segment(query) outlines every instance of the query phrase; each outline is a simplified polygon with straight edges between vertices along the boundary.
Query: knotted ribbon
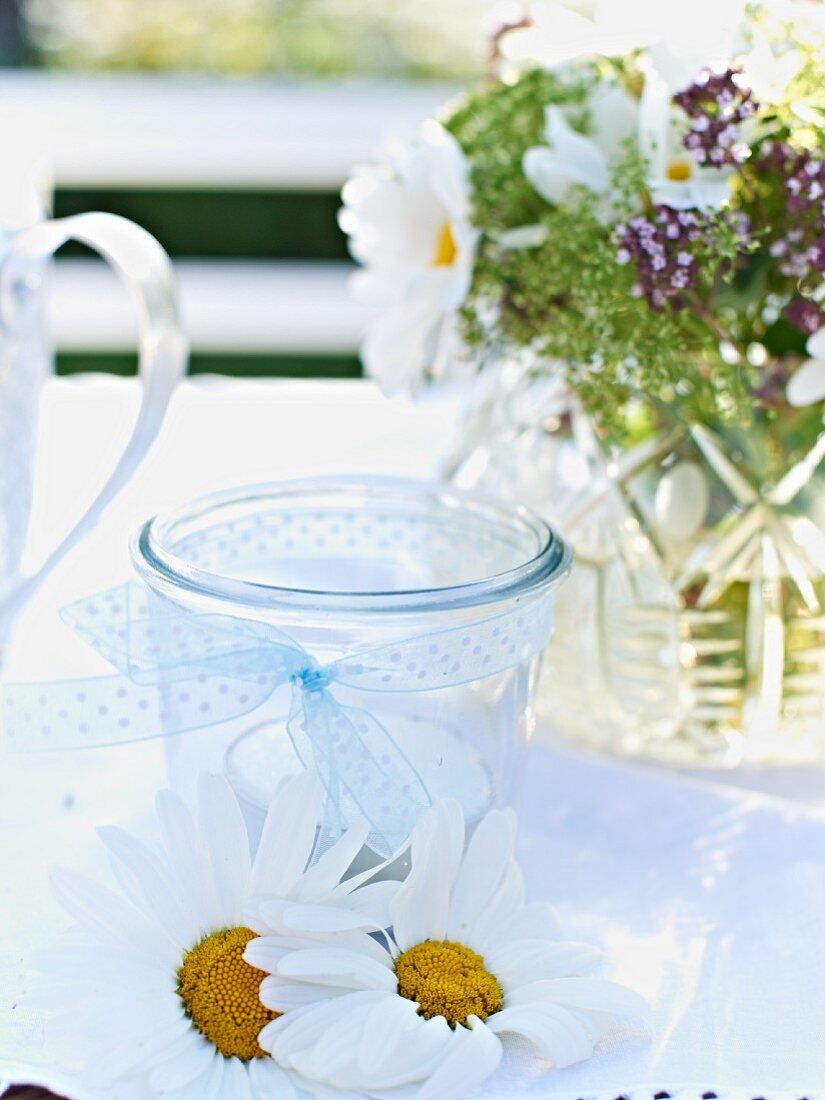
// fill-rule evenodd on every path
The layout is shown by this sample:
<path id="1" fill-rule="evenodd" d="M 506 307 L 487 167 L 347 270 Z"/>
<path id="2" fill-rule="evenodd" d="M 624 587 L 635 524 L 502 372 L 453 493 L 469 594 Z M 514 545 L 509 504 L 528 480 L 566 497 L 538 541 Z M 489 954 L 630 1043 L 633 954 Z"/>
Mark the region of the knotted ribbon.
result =
<path id="1" fill-rule="evenodd" d="M 8 686 L 4 691 L 2 710 L 5 730 L 11 746 L 19 751 L 103 746 L 149 739 L 215 725 L 257 711 L 282 685 L 292 685 L 292 701 L 286 731 L 303 765 L 318 772 L 327 794 L 323 831 L 333 838 L 357 815 L 370 822 L 370 847 L 384 858 L 399 850 L 430 798 L 424 782 L 387 729 L 369 711 L 340 704 L 331 689 L 335 686 L 379 693 L 424 692 L 465 684 L 502 672 L 538 654 L 546 644 L 552 628 L 553 592 L 546 592 L 488 619 L 381 646 L 322 665 L 289 635 L 269 624 L 216 614 L 195 614 L 158 598 L 149 606 L 147 589 L 133 582 L 69 606 L 63 616 L 117 671 L 116 675 L 57 683 Z"/>

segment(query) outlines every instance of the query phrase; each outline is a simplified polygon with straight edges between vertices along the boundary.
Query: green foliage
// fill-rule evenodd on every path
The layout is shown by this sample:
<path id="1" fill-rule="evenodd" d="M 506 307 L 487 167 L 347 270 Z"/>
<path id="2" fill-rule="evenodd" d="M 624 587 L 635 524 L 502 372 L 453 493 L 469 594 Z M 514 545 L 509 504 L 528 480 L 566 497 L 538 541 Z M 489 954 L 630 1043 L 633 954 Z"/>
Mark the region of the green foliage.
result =
<path id="1" fill-rule="evenodd" d="M 528 148 L 544 143 L 545 108 L 554 104 L 569 106 L 583 120 L 586 116 L 586 98 L 595 81 L 595 72 L 587 72 L 574 82 L 564 82 L 551 73 L 536 69 L 530 71 L 514 84 L 492 83 L 471 94 L 444 123 L 464 150 L 470 162 L 474 197 L 474 221 L 489 234 L 539 220 L 547 207 L 525 177 L 521 168 L 523 157 Z"/>

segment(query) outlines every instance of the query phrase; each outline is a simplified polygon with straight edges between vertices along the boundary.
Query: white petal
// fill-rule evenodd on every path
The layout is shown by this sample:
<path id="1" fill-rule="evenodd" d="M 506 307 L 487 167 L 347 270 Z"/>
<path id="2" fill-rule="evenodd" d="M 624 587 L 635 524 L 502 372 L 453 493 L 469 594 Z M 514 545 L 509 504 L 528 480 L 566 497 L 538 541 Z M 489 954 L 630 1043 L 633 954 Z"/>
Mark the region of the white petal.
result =
<path id="1" fill-rule="evenodd" d="M 291 1064 L 298 1072 L 310 1078 L 345 1087 L 352 1087 L 362 1082 L 356 1080 L 353 1067 L 354 1051 L 358 1049 L 366 1030 L 367 1021 L 371 1018 L 370 1008 L 364 1007 L 340 1016 L 328 1027 L 311 1048 L 296 1052 L 292 1055 Z"/>
<path id="2" fill-rule="evenodd" d="M 396 1088 L 427 1079 L 448 1056 L 455 1040 L 455 1035 L 443 1017 L 436 1017 L 426 1020 L 417 1016 L 411 1017 L 411 1025 L 406 1031 L 403 1042 L 396 1048 L 392 1059 L 385 1060 L 381 1068 L 373 1074 L 373 1081 L 379 1082 L 384 1089 Z"/>
<path id="3" fill-rule="evenodd" d="M 176 1041 L 166 1044 L 152 1056 L 147 1056 L 144 1063 L 143 1068 L 147 1074 L 152 1074 L 156 1068 L 174 1062 L 180 1057 L 186 1057 L 194 1045 L 206 1043 L 209 1049 L 217 1056 L 215 1048 L 194 1029 L 190 1028 L 187 1032 L 179 1036 Z M 209 1076 L 207 1070 L 205 1076 Z"/>
<path id="4" fill-rule="evenodd" d="M 103 984 L 118 989 L 127 986 L 133 991 L 165 990 L 169 987 L 170 966 L 161 959 L 154 959 L 138 951 L 104 944 L 98 941 L 93 944 L 72 944 L 39 951 L 30 957 L 33 966 L 54 978 L 60 978 L 61 982 L 76 982 L 79 986 Z"/>
<path id="5" fill-rule="evenodd" d="M 425 813 L 413 832 L 411 842 L 411 871 L 394 898 L 391 909 L 395 939 L 402 951 L 426 940 L 441 940 L 445 938 L 449 918 L 451 893 L 459 869 L 464 841 L 464 822 L 462 809 L 456 800 L 445 800 L 435 804 Z"/>
<path id="6" fill-rule="evenodd" d="M 192 1097 L 192 1100 L 217 1100 L 224 1097 L 223 1085 L 227 1060 L 222 1057 L 214 1060 L 203 1084 L 203 1092 L 200 1098 L 196 1095 Z"/>
<path id="7" fill-rule="evenodd" d="M 245 1064 L 235 1057 L 226 1059 L 224 1067 L 224 1076 L 222 1090 L 223 1095 L 229 1100 L 252 1100 L 249 1076 Z"/>
<path id="8" fill-rule="evenodd" d="M 600 41 L 594 21 L 560 3 L 552 3 L 541 8 L 544 19 L 537 23 L 506 33 L 503 37 L 501 45 L 504 56 L 515 62 L 538 63 L 549 69 L 583 54 L 594 52 L 598 49 Z"/>
<path id="9" fill-rule="evenodd" d="M 370 1079 L 381 1066 L 394 1058 L 398 1047 L 403 1038 L 420 1019 L 417 1014 L 417 1009 L 413 1001 L 400 997 L 390 997 L 383 1000 L 371 1009 L 367 1018 L 363 1036 L 355 1055 L 357 1067 Z"/>
<path id="10" fill-rule="evenodd" d="M 496 810 L 487 814 L 477 826 L 470 841 L 455 882 L 447 933 L 448 938 L 461 941 L 465 938 L 479 913 L 486 909 L 501 884 L 513 856 L 516 832 L 516 817 L 510 810 Z"/>
<path id="11" fill-rule="evenodd" d="M 498 246 L 506 250 L 517 250 L 538 247 L 545 243 L 548 237 L 548 228 L 540 223 L 516 227 L 502 232 L 495 237 L 495 241 Z"/>
<path id="12" fill-rule="evenodd" d="M 347 281 L 348 292 L 354 301 L 367 304 L 375 309 L 385 309 L 397 304 L 403 296 L 407 283 L 406 274 L 403 279 L 396 268 L 387 269 L 377 264 L 367 268 L 357 268 L 349 277 Z"/>
<path id="13" fill-rule="evenodd" d="M 422 286 L 421 292 L 428 300 L 433 297 L 442 314 L 450 314 L 459 309 L 468 294 L 471 285 L 473 269 L 472 256 L 469 250 L 474 250 L 479 233 L 473 233 L 469 240 L 468 250 L 459 253 L 453 264 L 448 267 L 431 268 L 420 274 L 412 285 L 412 291 L 416 293 L 417 287 Z"/>
<path id="14" fill-rule="evenodd" d="M 188 1041 L 183 1049 L 177 1048 L 173 1053 L 173 1057 L 156 1063 L 149 1075 L 149 1081 L 152 1088 L 163 1092 L 179 1089 L 193 1081 L 199 1080 L 210 1071 L 212 1062 L 219 1056 L 215 1047 L 208 1041 L 192 1030 L 187 1037 Z"/>
<path id="15" fill-rule="evenodd" d="M 298 1100 L 298 1094 L 288 1074 L 268 1058 L 259 1058 L 250 1062 L 248 1066 L 248 1072 L 253 1094 L 256 1100 Z"/>
<path id="16" fill-rule="evenodd" d="M 293 1053 L 311 1047 L 341 1015 L 360 1011 L 386 999 L 387 993 L 371 991 L 350 993 L 344 997 L 325 1000 L 299 1008 L 272 1021 L 263 1028 L 258 1037 L 259 1045 L 281 1065 L 290 1065 Z"/>
<path id="17" fill-rule="evenodd" d="M 523 168 L 525 175 L 542 197 L 555 204 L 562 202 L 571 185 L 583 185 L 595 194 L 603 194 L 609 186 L 609 173 L 606 158 L 595 141 L 577 132 L 570 126 L 561 110 L 556 107 L 549 107 L 546 112 L 548 144 L 551 148 L 535 147 L 527 150 L 523 159 Z"/>
<path id="18" fill-rule="evenodd" d="M 480 934 L 480 927 L 476 924 L 474 942 L 477 950 L 484 954 L 501 944 L 523 939 L 556 939 L 560 937 L 560 923 L 554 909 L 546 902 L 539 901 L 520 906 L 504 916 L 497 922 L 487 922 L 484 934 Z"/>
<path id="19" fill-rule="evenodd" d="M 812 359 L 825 359 L 825 326 L 809 337 L 807 344 L 807 350 Z"/>
<path id="20" fill-rule="evenodd" d="M 279 978 L 271 975 L 263 980 L 260 987 L 260 998 L 263 1004 L 272 1011 L 284 1013 L 337 996 L 342 996 L 352 992 L 349 988 L 324 985 Z"/>
<path id="21" fill-rule="evenodd" d="M 786 397 L 790 405 L 796 407 L 803 407 L 815 404 L 825 399 L 825 358 L 814 358 L 802 363 L 789 380 L 786 387 Z M 809 342 L 809 351 L 812 343 L 821 334 L 817 333 Z"/>
<path id="22" fill-rule="evenodd" d="M 243 816 L 236 797 L 228 781 L 222 776 L 202 773 L 199 780 L 200 829 L 209 853 L 216 893 L 225 921 L 230 924 L 239 919 L 243 902 L 249 891 L 251 866 L 248 836 Z"/>
<path id="23" fill-rule="evenodd" d="M 492 941 L 492 931 L 509 918 L 514 916 L 524 904 L 525 887 L 521 871 L 516 861 L 509 861 L 504 878 L 487 906 L 479 914 L 472 926 L 468 940 L 475 949 L 483 951 L 481 945 Z"/>
<path id="24" fill-rule="evenodd" d="M 66 869 L 56 868 L 50 874 L 51 889 L 59 904 L 76 920 L 95 935 L 107 942 L 145 952 L 152 957 L 168 960 L 178 958 L 177 947 L 162 929 L 152 924 L 130 904 L 108 888 L 87 877 Z"/>
<path id="25" fill-rule="evenodd" d="M 154 1031 L 137 1038 L 125 1040 L 108 1045 L 105 1050 L 101 1051 L 89 1071 L 94 1080 L 103 1084 L 114 1081 L 141 1066 L 146 1064 L 147 1059 L 154 1058 L 166 1046 L 177 1041 L 185 1033 L 192 1030 L 192 1023 L 182 1015 L 174 1026 L 166 1021 L 156 1025 Z"/>
<path id="26" fill-rule="evenodd" d="M 369 884 L 379 875 L 393 865 L 407 849 L 411 838 L 407 837 L 401 846 L 394 852 L 386 858 L 374 864 L 370 858 L 370 866 L 359 872 L 349 875 L 333 892 L 332 897 L 341 898 L 347 893 L 360 889 L 365 884 Z M 396 886 L 401 884 L 397 881 L 393 880 Z"/>
<path id="27" fill-rule="evenodd" d="M 330 848 L 323 853 L 314 866 L 308 868 L 299 882 L 294 895 L 299 900 L 313 901 L 323 899 L 341 884 L 344 889 L 347 885 L 341 881 L 353 862 L 364 846 L 369 833 L 369 824 L 362 820 L 351 825 L 338 841 Z M 320 796 L 317 809 L 320 816 Z"/>
<path id="28" fill-rule="evenodd" d="M 512 942 L 485 954 L 486 962 L 502 983 L 506 991 L 539 981 L 578 975 L 589 971 L 602 960 L 602 953 L 590 945 L 560 941 L 534 940 L 523 940 Z"/>
<path id="29" fill-rule="evenodd" d="M 496 1069 L 501 1059 L 502 1049 L 500 1040 L 476 1017 L 469 1017 L 469 1028 L 457 1027 L 447 1055 L 419 1092 L 419 1100 L 443 1100 L 444 1097 L 470 1095 L 476 1092 L 480 1086 Z"/>
<path id="30" fill-rule="evenodd" d="M 613 83 L 599 83 L 591 93 L 588 103 L 588 110 L 593 122 L 593 130 L 592 139 L 609 162 L 621 154 L 623 143 L 629 138 L 637 134 L 639 126 L 639 101 L 622 87 Z"/>
<path id="31" fill-rule="evenodd" d="M 300 880 L 312 853 L 315 842 L 317 825 L 320 817 L 323 792 L 318 776 L 308 772 L 284 780 L 276 791 L 268 811 L 255 861 L 251 882 L 251 892 L 286 898 L 300 885 Z"/>
<path id="32" fill-rule="evenodd" d="M 156 811 L 167 860 L 180 885 L 182 896 L 189 899 L 192 912 L 198 923 L 199 939 L 205 933 L 219 925 L 221 918 L 214 893 L 209 883 L 205 865 L 205 855 L 192 814 L 181 798 L 172 791 L 164 790 L 156 796 Z"/>
<path id="33" fill-rule="evenodd" d="M 120 884 L 131 900 L 160 925 L 182 950 L 192 946 L 198 930 L 187 905 L 183 904 L 178 887 L 161 860 L 147 846 L 118 827 L 110 826 L 99 828 L 98 834 L 110 853 L 113 869 Z"/>
<path id="34" fill-rule="evenodd" d="M 177 1089 L 161 1093 L 163 1100 L 226 1100 L 222 1087 L 226 1059 L 216 1053 L 216 1057 L 212 1060 L 204 1074 Z"/>
<path id="35" fill-rule="evenodd" d="M 617 1017 L 627 1017 L 646 1020 L 649 1010 L 647 1003 L 638 993 L 625 987 L 603 979 L 583 977 L 570 977 L 548 980 L 540 980 L 508 993 L 508 1004 L 515 1006 L 527 1006 L 539 1003 L 554 1003 L 573 1009 L 605 1014 Z"/>
<path id="36" fill-rule="evenodd" d="M 730 197 L 730 187 L 724 180 L 712 181 L 701 181 L 691 180 L 683 182 L 660 179 L 652 179 L 650 185 L 653 201 L 658 204 L 665 204 L 677 210 L 699 209 L 704 210 L 717 210 L 725 206 Z"/>
<path id="37" fill-rule="evenodd" d="M 245 950 L 244 957 L 250 964 L 269 973 L 276 973 L 281 959 L 292 952 L 317 948 L 320 946 L 347 949 L 370 958 L 383 965 L 391 965 L 391 960 L 387 946 L 371 937 L 360 932 L 340 932 L 328 934 L 283 936 L 264 934 L 250 941 Z"/>
<path id="38" fill-rule="evenodd" d="M 723 208 L 728 202 L 730 198 L 730 187 L 725 178 L 718 180 L 696 180 L 692 186 L 693 207 L 704 210 L 717 210 Z"/>
<path id="39" fill-rule="evenodd" d="M 579 133 L 571 127 L 561 109 L 552 105 L 545 112 L 548 143 L 557 156 L 569 162 L 575 181 L 583 184 L 599 194 L 606 189 L 608 182 L 607 164 L 604 155 L 593 140 Z"/>
<path id="40" fill-rule="evenodd" d="M 350 243 L 354 256 L 364 263 L 372 264 L 388 258 L 398 260 L 414 244 L 412 230 L 426 213 L 427 200 L 432 198 L 420 187 L 415 187 L 388 166 L 369 165 L 356 169 L 343 188 L 342 196 L 344 207 L 339 216 L 339 224 L 350 237 Z"/>
<path id="41" fill-rule="evenodd" d="M 294 932 L 300 934 L 339 932 L 363 930 L 375 931 L 376 923 L 362 913 L 337 905 L 317 905 L 283 901 L 277 926 L 288 934 Z M 268 914 L 273 914 L 275 910 L 275 903 L 269 903 Z"/>
<path id="42" fill-rule="evenodd" d="M 522 162 L 522 169 L 526 178 L 542 198 L 554 205 L 558 205 L 563 202 L 573 182 L 564 161 L 546 146 L 530 147 L 525 153 Z"/>
<path id="43" fill-rule="evenodd" d="M 641 152 L 648 164 L 650 175 L 656 180 L 666 180 L 672 110 L 671 98 L 673 93 L 669 90 L 666 82 L 657 72 L 654 66 L 648 66 L 645 72 L 643 88 L 639 106 L 639 144 Z"/>
<path id="44" fill-rule="evenodd" d="M 428 1078 L 448 1056 L 456 1040 L 445 1020 L 439 1017 L 426 1021 L 417 1016 L 410 1002 L 410 1023 L 401 1045 L 394 1050 L 391 1057 L 380 1058 L 383 1051 L 379 1048 L 376 1052 L 379 1062 L 368 1076 L 354 1054 L 367 1039 L 370 1021 L 374 1019 L 375 1009 L 364 1003 L 345 1014 L 324 1030 L 312 1048 L 293 1055 L 292 1063 L 296 1069 L 314 1078 L 345 1088 L 373 1091 L 398 1088 Z M 384 997 L 384 1003 L 391 999 Z"/>
<path id="45" fill-rule="evenodd" d="M 283 925 L 286 929 L 301 932 L 335 932 L 365 930 L 374 931 L 376 922 L 362 912 L 336 906 L 327 905 L 292 904 L 284 908 Z"/>
<path id="46" fill-rule="evenodd" d="M 550 1004 L 536 1004 L 527 1006 L 506 1008 L 488 1019 L 488 1027 L 496 1033 L 513 1033 L 521 1035 L 536 1047 L 540 1055 L 550 1060 L 558 1069 L 589 1058 L 593 1052 L 593 1043 L 585 1027 L 566 1009 Z"/>
<path id="47" fill-rule="evenodd" d="M 387 952 L 385 965 L 355 951 L 320 947 L 287 954 L 278 965 L 278 976 L 327 985 L 346 986 L 353 990 L 382 990 L 395 993 L 397 985 L 391 957 Z"/>
<path id="48" fill-rule="evenodd" d="M 375 883 L 371 883 L 356 890 L 343 897 L 335 897 L 336 904 L 348 908 L 361 915 L 362 920 L 370 922 L 374 927 L 387 928 L 391 925 L 391 906 L 400 886 L 399 881 L 385 880 Z"/>
<path id="49" fill-rule="evenodd" d="M 249 941 L 244 950 L 243 955 L 244 960 L 251 966 L 268 973 L 275 973 L 282 958 L 288 953 L 289 949 L 276 941 L 280 938 L 261 935 Z"/>
<path id="50" fill-rule="evenodd" d="M 431 187 L 446 209 L 457 219 L 464 219 L 468 214 L 468 190 L 469 166 L 462 149 L 456 138 L 437 121 L 430 119 L 425 122 L 422 128 L 422 137 L 433 153 L 430 163 L 428 178 Z"/>
<path id="51" fill-rule="evenodd" d="M 419 298 L 405 301 L 382 312 L 370 325 L 363 341 L 361 355 L 367 373 L 378 381 L 384 393 L 390 396 L 415 390 L 423 380 L 430 366 L 443 315 L 436 300 Z"/>
<path id="52" fill-rule="evenodd" d="M 149 1064 L 153 1058 L 162 1058 L 164 1052 L 192 1030 L 190 1025 L 182 1029 L 183 1012 L 179 999 L 169 992 L 134 995 L 129 989 L 118 988 L 113 992 L 111 988 L 90 1000 L 78 1001 L 74 1003 L 75 1021 L 80 1030 L 101 1046 L 104 1054 L 116 1049 L 122 1053 L 115 1057 L 129 1059 L 129 1052 L 136 1046 L 141 1048 L 145 1062 Z M 103 1055 L 94 1060 L 96 1069 L 102 1065 Z"/>

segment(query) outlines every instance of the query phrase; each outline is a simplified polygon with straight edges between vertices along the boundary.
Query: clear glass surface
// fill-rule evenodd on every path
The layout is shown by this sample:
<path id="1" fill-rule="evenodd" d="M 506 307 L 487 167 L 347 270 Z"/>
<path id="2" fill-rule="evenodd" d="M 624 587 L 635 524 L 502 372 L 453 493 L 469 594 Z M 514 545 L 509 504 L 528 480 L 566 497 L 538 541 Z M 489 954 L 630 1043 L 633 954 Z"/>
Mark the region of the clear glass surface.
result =
<path id="1" fill-rule="evenodd" d="M 470 819 L 512 799 L 525 747 L 533 730 L 532 698 L 537 678 L 541 645 L 485 675 L 481 627 L 513 611 L 526 630 L 534 616 L 544 614 L 569 566 L 570 551 L 543 521 L 526 510 L 439 485 L 366 477 L 358 480 L 331 479 L 234 490 L 198 501 L 171 516 L 153 520 L 133 540 L 135 566 L 152 591 L 158 613 L 170 602 L 194 614 L 219 614 L 276 627 L 322 667 L 419 638 L 430 661 L 446 659 L 439 647 L 442 638 L 468 655 L 467 674 L 449 676 L 445 685 L 418 690 L 410 686 L 411 671 L 400 689 L 333 682 L 329 687 L 338 705 L 370 713 L 421 778 L 430 798 L 449 795 L 460 799 Z M 280 777 L 301 768 L 286 725 L 295 703 L 292 685 L 282 684 L 255 715 L 167 739 L 172 784 L 188 790 L 199 767 L 225 768 L 251 815 L 260 815 Z M 388 650 L 389 669 L 397 655 Z"/>
<path id="2" fill-rule="evenodd" d="M 556 632 L 548 648 L 538 706 L 567 734 L 603 749 L 685 763 L 729 767 L 744 763 L 770 765 L 825 761 L 825 437 L 820 410 L 781 407 L 755 419 L 748 427 L 683 423 L 676 409 L 660 409 L 658 423 L 637 444 L 606 452 L 573 401 L 546 408 L 546 377 L 509 365 L 490 383 L 499 400 L 482 400 L 473 411 L 450 472 L 457 483 L 512 493 L 561 526 L 576 547 L 576 566 L 558 601 Z"/>

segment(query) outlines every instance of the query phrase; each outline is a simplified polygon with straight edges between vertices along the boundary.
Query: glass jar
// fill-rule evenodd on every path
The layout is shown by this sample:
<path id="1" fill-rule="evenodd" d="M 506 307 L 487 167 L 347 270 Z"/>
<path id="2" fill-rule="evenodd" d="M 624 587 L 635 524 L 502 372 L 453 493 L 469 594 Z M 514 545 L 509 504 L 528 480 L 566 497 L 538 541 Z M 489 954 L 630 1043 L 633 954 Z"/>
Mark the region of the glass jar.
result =
<path id="1" fill-rule="evenodd" d="M 163 623 L 187 634 L 188 663 L 169 657 L 163 717 L 165 732 L 198 729 L 166 738 L 172 784 L 186 790 L 199 769 L 224 767 L 251 817 L 258 820 L 280 778 L 306 765 L 319 771 L 328 795 L 326 826 L 332 835 L 358 813 L 370 820 L 372 849 L 385 855 L 399 847 L 424 805 L 440 795 L 458 798 L 470 822 L 494 806 L 510 803 L 534 722 L 531 707 L 541 653 L 550 635 L 556 590 L 569 569 L 572 554 L 546 523 L 526 510 L 442 486 L 391 479 L 303 481 L 232 490 L 198 500 L 178 512 L 151 520 L 132 543 L 135 567 L 150 589 L 148 615 Z M 212 650 L 191 658 L 195 629 L 206 630 Z"/>

